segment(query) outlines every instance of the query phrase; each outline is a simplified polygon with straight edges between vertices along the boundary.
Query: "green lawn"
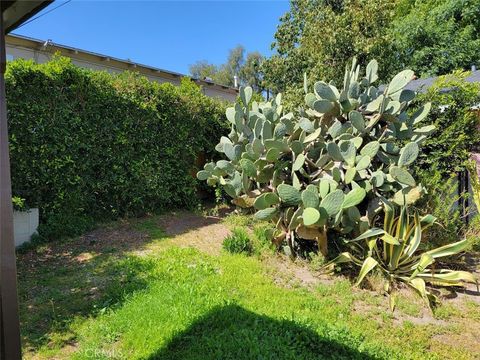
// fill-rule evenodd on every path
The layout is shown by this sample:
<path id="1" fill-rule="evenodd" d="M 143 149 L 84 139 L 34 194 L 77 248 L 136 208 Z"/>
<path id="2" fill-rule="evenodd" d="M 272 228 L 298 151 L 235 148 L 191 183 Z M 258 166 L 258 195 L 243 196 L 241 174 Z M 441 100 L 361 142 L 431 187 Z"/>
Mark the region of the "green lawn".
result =
<path id="1" fill-rule="evenodd" d="M 199 234 L 205 236 L 200 224 L 195 223 L 196 229 L 183 229 L 175 236 L 167 237 L 155 218 L 132 224 L 114 225 L 89 237 L 69 240 L 61 244 L 41 247 L 19 256 L 19 280 L 23 339 L 26 358 L 45 359 L 361 359 L 474 359 L 480 349 L 475 338 L 479 331 L 480 308 L 477 302 L 466 299 L 460 307 L 447 304 L 439 308 L 429 321 L 424 321 L 418 316 L 425 311 L 420 303 L 407 297 L 400 299 L 398 312 L 393 316 L 388 310 L 388 300 L 373 291 L 353 290 L 349 281 L 341 278 L 305 286 L 289 276 L 287 271 L 272 267 L 272 263 L 283 261 L 270 253 L 250 257 L 185 248 L 185 244 Z M 444 341 L 448 338 L 464 341 Z"/>

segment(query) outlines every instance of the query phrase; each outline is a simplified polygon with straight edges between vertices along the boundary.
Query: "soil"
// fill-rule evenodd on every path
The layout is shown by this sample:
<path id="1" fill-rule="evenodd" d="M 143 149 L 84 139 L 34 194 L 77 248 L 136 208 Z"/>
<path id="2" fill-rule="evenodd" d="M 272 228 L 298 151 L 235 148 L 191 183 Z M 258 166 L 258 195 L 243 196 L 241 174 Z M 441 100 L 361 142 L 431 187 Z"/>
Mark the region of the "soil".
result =
<path id="1" fill-rule="evenodd" d="M 171 216 L 165 216 L 160 218 L 158 224 L 178 247 L 193 247 L 203 252 L 213 255 L 218 255 L 221 250 L 223 241 L 230 233 L 229 227 L 221 223 L 221 217 L 206 216 L 202 216 L 186 212 L 182 212 Z"/>

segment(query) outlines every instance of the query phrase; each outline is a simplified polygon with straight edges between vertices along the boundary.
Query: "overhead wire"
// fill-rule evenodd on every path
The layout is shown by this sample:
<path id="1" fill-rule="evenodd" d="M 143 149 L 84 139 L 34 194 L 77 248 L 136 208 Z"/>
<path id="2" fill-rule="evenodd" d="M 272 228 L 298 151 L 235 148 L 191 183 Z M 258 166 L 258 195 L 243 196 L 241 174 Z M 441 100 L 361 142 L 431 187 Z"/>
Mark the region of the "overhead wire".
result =
<path id="1" fill-rule="evenodd" d="M 42 13 L 35 17 L 27 21 L 16 28 L 17 29 L 18 29 L 40 18 L 65 5 L 72 1 L 73 0 L 67 0 L 59 5 L 43 13 Z"/>

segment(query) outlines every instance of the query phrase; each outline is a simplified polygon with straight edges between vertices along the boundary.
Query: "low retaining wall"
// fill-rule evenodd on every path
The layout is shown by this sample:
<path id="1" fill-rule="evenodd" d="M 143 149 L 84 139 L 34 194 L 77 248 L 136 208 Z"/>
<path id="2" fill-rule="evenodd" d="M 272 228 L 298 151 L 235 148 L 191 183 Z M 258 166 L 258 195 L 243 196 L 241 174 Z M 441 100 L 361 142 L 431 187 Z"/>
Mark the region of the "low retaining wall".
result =
<path id="1" fill-rule="evenodd" d="M 34 208 L 27 211 L 14 211 L 14 234 L 15 246 L 19 246 L 26 242 L 30 241 L 31 236 L 36 233 L 39 223 L 39 208 Z"/>

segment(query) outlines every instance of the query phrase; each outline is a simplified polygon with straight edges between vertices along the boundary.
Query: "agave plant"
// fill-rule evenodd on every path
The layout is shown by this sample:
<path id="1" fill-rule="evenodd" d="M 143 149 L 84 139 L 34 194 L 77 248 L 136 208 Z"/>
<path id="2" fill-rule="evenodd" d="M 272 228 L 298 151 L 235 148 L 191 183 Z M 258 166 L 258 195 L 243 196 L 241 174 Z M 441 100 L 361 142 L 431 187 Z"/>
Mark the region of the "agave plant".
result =
<path id="1" fill-rule="evenodd" d="M 457 254 L 465 250 L 468 245 L 467 239 L 421 253 L 417 253 L 422 240 L 422 232 L 436 222 L 436 218 L 431 215 L 420 217 L 416 210 L 412 216 L 406 204 L 401 207 L 399 216 L 395 218 L 395 207 L 383 198 L 384 208 L 384 228 L 371 228 L 356 238 L 348 242 L 355 246 L 360 247 L 360 252 L 367 248 L 368 255 L 362 260 L 347 252 L 343 253 L 326 265 L 326 269 L 331 269 L 338 264 L 350 262 L 361 268 L 355 285 L 359 285 L 368 273 L 378 268 L 385 278 L 385 289 L 389 294 L 397 282 L 403 282 L 415 290 L 430 306 L 438 300 L 434 294 L 427 290 L 426 283 L 443 286 L 463 286 L 464 282 L 477 283 L 477 279 L 470 272 L 433 268 L 436 259 Z M 390 296 L 392 311 L 395 305 L 395 296 Z"/>
<path id="2" fill-rule="evenodd" d="M 360 68 L 354 61 L 351 67 L 346 69 L 343 86 L 338 88 L 331 82 L 318 81 L 311 86 L 305 82 L 305 107 L 294 113 L 284 113 L 280 93 L 271 101 L 263 103 L 252 101 L 251 87 L 240 88 L 240 102 L 225 110 L 232 127 L 230 134 L 221 138 L 216 150 L 226 155 L 224 160 L 208 163 L 197 173 L 197 177 L 212 186 L 221 186 L 237 206 L 256 209 L 256 218 L 274 221 L 277 229 L 276 244 L 286 242 L 292 250 L 296 239 L 316 240 L 322 253 L 327 254 L 327 233 L 335 231 L 351 238 L 363 232 L 371 226 L 371 220 L 380 209 L 379 194 L 400 204 L 405 200 L 411 204 L 421 196 L 423 188 L 411 175 L 409 168 L 416 159 L 423 141 L 435 128 L 431 125 L 423 126 L 422 122 L 430 111 L 430 104 L 425 104 L 415 111 L 409 111 L 416 94 L 405 87 L 413 77 L 412 70 L 405 70 L 396 75 L 389 84 L 382 89 L 376 86 L 378 63 L 373 59 L 367 66 L 364 74 L 360 74 Z"/>

